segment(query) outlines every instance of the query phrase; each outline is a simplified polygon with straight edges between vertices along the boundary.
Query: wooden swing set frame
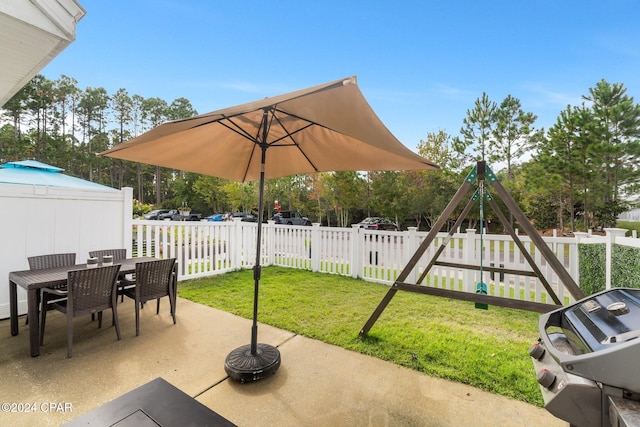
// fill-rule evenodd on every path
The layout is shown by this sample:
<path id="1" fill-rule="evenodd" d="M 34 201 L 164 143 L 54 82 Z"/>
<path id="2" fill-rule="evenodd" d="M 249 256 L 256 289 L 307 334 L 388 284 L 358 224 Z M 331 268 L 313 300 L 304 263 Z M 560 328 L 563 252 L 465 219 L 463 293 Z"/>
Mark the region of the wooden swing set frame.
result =
<path id="1" fill-rule="evenodd" d="M 401 290 L 474 302 L 478 304 L 500 306 L 544 313 L 557 309 L 562 303 L 507 219 L 488 191 L 476 191 L 464 208 L 454 225 L 436 251 L 415 284 L 405 282 L 448 219 L 471 189 L 476 179 L 484 188 L 484 181 L 488 182 L 546 261 L 575 300 L 579 300 L 586 297 L 553 252 L 547 245 L 505 188 L 501 184 L 491 169 L 487 166 L 485 161 L 479 161 L 466 178 L 425 238 L 361 330 L 359 336 L 365 336 L 385 309 L 397 291 Z M 531 267 L 532 271 L 508 269 L 494 266 L 486 267 L 474 265 L 438 261 L 439 257 L 445 249 L 454 233 L 466 218 L 474 204 L 482 197 L 486 200 Z M 477 293 L 466 292 L 420 285 L 434 265 L 465 269 L 530 276 L 538 278 L 555 304 L 526 301 Z"/>

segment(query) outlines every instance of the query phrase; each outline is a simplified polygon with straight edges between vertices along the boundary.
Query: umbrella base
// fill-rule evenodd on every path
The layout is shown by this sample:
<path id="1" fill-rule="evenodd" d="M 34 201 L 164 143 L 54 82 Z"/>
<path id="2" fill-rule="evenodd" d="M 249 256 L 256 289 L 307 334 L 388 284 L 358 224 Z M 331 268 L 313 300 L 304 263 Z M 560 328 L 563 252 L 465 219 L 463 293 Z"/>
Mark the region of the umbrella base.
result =
<path id="1" fill-rule="evenodd" d="M 271 375 L 275 374 L 280 365 L 281 359 L 280 353 L 277 348 L 267 344 L 257 343 L 256 354 L 252 354 L 250 344 L 239 347 L 234 350 L 226 357 L 224 369 L 230 378 L 241 383 L 256 381 Z"/>

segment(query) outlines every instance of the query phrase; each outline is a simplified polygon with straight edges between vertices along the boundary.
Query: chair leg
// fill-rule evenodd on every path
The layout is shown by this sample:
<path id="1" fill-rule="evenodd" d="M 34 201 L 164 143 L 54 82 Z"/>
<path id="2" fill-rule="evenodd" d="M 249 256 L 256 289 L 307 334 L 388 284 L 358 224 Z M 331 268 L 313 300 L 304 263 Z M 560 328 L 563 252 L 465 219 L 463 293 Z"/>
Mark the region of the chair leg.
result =
<path id="1" fill-rule="evenodd" d="M 173 323 L 176 324 L 176 296 L 174 292 L 170 291 L 169 295 L 171 314 L 173 319 Z"/>
<path id="2" fill-rule="evenodd" d="M 176 324 L 176 319 L 177 297 L 177 281 L 174 274 L 172 284 L 172 286 L 170 289 L 169 295 L 171 306 L 171 310 L 174 324 Z"/>
<path id="3" fill-rule="evenodd" d="M 171 314 L 173 319 L 173 323 L 175 326 L 176 322 L 175 305 L 175 301 L 172 300 L 170 296 L 170 298 Z"/>
<path id="4" fill-rule="evenodd" d="M 41 313 L 40 337 L 40 345 L 42 346 L 44 343 L 44 335 L 46 319 L 46 315 L 47 309 L 46 311 L 47 297 L 46 295 L 43 291 L 41 297 L 41 302 L 42 306 Z"/>
<path id="5" fill-rule="evenodd" d="M 72 352 L 73 330 L 73 317 L 72 313 L 68 312 L 67 313 L 67 336 L 68 352 L 67 357 L 70 358 L 72 357 Z"/>
<path id="6" fill-rule="evenodd" d="M 102 325 L 102 311 L 98 312 L 98 329 L 101 329 Z"/>
<path id="7" fill-rule="evenodd" d="M 156 314 L 159 314 L 160 304 L 160 298 L 158 298 L 157 301 L 157 309 Z"/>
<path id="8" fill-rule="evenodd" d="M 112 297 L 112 320 L 115 326 L 118 341 L 119 340 L 121 340 L 121 336 L 120 329 L 119 321 L 117 313 L 117 294 L 113 296 Z"/>
<path id="9" fill-rule="evenodd" d="M 135 302 L 135 312 L 136 332 L 136 336 L 139 336 L 139 332 L 140 314 L 140 308 L 141 304 L 138 300 L 134 300 Z"/>

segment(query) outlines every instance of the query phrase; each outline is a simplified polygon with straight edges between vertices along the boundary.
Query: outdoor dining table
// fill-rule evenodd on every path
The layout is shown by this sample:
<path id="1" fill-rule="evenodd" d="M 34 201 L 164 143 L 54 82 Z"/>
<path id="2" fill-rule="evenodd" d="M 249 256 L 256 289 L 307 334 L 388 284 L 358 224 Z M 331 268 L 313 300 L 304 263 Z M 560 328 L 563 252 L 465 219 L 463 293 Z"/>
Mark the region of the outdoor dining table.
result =
<path id="1" fill-rule="evenodd" d="M 162 378 L 157 378 L 67 423 L 62 427 L 89 426 L 190 426 L 232 427 L 236 425 L 171 384 Z"/>
<path id="2" fill-rule="evenodd" d="M 10 311 L 11 333 L 12 336 L 18 335 L 18 317 L 17 286 L 19 286 L 27 291 L 27 312 L 29 327 L 30 346 L 31 356 L 34 357 L 39 356 L 40 350 L 39 330 L 40 326 L 39 317 L 38 294 L 43 287 L 53 287 L 66 285 L 69 271 L 77 270 L 87 268 L 86 263 L 68 266 L 35 270 L 28 270 L 9 272 L 10 302 Z M 120 277 L 135 272 L 136 263 L 154 260 L 156 258 L 148 257 L 138 257 L 115 261 L 114 264 L 122 265 L 119 272 Z"/>

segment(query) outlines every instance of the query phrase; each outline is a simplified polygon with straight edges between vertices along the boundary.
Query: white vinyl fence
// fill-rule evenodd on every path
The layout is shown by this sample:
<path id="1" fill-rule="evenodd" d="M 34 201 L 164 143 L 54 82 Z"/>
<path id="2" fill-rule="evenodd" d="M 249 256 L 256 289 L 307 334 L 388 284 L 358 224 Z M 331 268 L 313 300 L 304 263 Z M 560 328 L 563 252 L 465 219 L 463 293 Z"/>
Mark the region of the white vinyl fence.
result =
<path id="1" fill-rule="evenodd" d="M 412 229 L 403 232 L 375 231 L 353 228 L 290 226 L 267 223 L 262 228 L 261 264 L 267 267 L 273 265 L 348 276 L 374 282 L 392 284 L 428 233 Z M 255 264 L 257 224 L 248 222 L 189 222 L 133 220 L 132 253 L 140 256 L 177 257 L 180 268 L 180 280 L 207 276 L 244 268 L 251 268 Z M 484 272 L 464 268 L 435 265 L 421 284 L 426 286 L 450 289 L 466 292 L 475 292 L 478 281 L 488 284 L 488 294 L 536 302 L 552 303 L 539 279 L 525 274 Z M 437 261 L 479 266 L 482 250 L 482 265 L 529 272 L 533 270 L 509 235 L 488 234 L 481 236 L 473 229 L 453 234 Z M 583 233 L 576 237 L 542 237 L 545 242 L 578 284 L 578 242 L 601 239 Z M 571 303 L 573 299 L 527 236 L 519 236 L 561 301 Z M 422 257 L 406 282 L 415 283 L 440 245 L 447 237 L 447 233 L 440 233 Z M 615 238 L 618 233 L 609 233 L 608 238 Z"/>

